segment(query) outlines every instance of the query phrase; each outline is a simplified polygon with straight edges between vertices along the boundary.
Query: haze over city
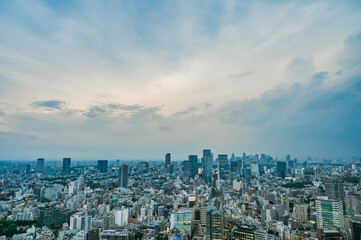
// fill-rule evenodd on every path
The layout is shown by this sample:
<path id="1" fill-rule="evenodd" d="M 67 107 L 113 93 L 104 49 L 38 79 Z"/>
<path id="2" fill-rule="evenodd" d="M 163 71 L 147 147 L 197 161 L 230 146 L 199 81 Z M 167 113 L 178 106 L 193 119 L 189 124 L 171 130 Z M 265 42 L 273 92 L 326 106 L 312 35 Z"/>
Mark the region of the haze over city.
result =
<path id="1" fill-rule="evenodd" d="M 39 158 L 58 159 L 68 156 L 77 159 L 162 159 L 165 152 L 171 152 L 174 159 L 183 160 L 191 153 L 198 154 L 206 147 L 217 153 L 264 153 L 282 157 L 289 153 L 301 159 L 311 156 L 316 159 L 350 159 L 361 154 L 361 6 L 360 1 L 115 1 L 0 1 L 0 123 L 0 151 L 2 160 L 27 160 Z"/>

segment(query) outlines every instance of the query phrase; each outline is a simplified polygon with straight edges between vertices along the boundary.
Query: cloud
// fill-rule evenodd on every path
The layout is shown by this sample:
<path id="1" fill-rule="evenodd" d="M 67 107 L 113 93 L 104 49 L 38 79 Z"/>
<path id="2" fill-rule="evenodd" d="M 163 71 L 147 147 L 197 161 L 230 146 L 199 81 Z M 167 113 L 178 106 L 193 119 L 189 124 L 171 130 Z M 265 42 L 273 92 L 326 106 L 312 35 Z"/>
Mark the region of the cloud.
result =
<path id="1" fill-rule="evenodd" d="M 4 115 L 0 117 L 2 134 L 0 148 L 3 154 L 17 158 L 67 154 L 85 158 L 90 156 L 155 158 L 170 151 L 180 159 L 190 152 L 196 152 L 205 147 L 224 152 L 267 152 L 282 155 L 290 152 L 301 157 L 307 155 L 334 157 L 359 153 L 359 115 L 360 67 L 359 34 L 348 35 L 360 31 L 360 5 L 355 2 L 253 2 L 187 2 L 183 1 L 161 2 L 66 2 L 12 2 L 0 3 L 0 30 L 9 34 L 0 35 L 0 108 Z M 37 136 L 31 142 L 27 136 Z"/>
<path id="2" fill-rule="evenodd" d="M 65 106 L 65 102 L 64 101 L 56 100 L 48 100 L 46 101 L 36 101 L 31 104 L 34 106 L 39 107 L 43 107 L 53 109 L 60 109 L 64 107 Z"/>

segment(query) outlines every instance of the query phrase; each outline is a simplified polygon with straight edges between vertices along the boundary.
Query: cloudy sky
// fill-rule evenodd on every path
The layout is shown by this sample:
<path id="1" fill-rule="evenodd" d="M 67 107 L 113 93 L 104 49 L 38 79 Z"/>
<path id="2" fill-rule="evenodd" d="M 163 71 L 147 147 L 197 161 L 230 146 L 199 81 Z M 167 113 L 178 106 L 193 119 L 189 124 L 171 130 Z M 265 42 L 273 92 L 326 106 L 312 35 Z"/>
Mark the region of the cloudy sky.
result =
<path id="1" fill-rule="evenodd" d="M 185 159 L 188 154 L 201 154 L 202 149 L 209 148 L 215 153 L 253 154 L 262 152 L 283 158 L 286 154 L 303 159 L 309 155 L 315 158 L 350 159 L 353 155 L 361 157 L 361 1 L 104 1 L 0 1 L 0 159 L 34 159 L 38 157 L 57 159 L 68 156 L 77 159 L 163 159 L 165 152 L 171 152 L 174 160 Z"/>

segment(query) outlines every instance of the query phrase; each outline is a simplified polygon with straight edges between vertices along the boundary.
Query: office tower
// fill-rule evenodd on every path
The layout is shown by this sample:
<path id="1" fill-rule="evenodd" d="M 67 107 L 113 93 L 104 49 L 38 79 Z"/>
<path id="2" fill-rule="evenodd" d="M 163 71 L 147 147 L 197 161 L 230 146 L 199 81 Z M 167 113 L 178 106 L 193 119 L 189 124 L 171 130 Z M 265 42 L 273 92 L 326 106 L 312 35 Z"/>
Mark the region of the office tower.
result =
<path id="1" fill-rule="evenodd" d="M 169 167 L 171 163 L 171 153 L 167 153 L 165 156 L 165 168 Z"/>
<path id="2" fill-rule="evenodd" d="M 286 157 L 286 162 L 291 161 L 291 157 L 289 153 Z"/>
<path id="3" fill-rule="evenodd" d="M 231 161 L 231 172 L 236 172 L 240 170 L 240 162 L 238 161 Z"/>
<path id="4" fill-rule="evenodd" d="M 207 240 L 222 240 L 223 238 L 223 232 L 222 217 L 221 213 L 217 208 L 213 206 L 209 206 L 208 208 L 207 206 L 207 213 L 206 217 L 207 225 L 206 229 L 207 233 Z"/>
<path id="5" fill-rule="evenodd" d="M 284 179 L 286 176 L 286 162 L 281 161 L 277 161 L 277 176 Z"/>
<path id="6" fill-rule="evenodd" d="M 70 173 L 71 159 L 72 158 L 63 158 L 63 173 L 67 174 Z"/>
<path id="7" fill-rule="evenodd" d="M 30 174 L 31 170 L 31 166 L 32 165 L 28 164 L 26 166 L 26 174 Z"/>
<path id="8" fill-rule="evenodd" d="M 128 181 L 129 177 L 128 173 L 129 169 L 128 165 L 124 164 L 122 164 L 119 168 L 119 176 L 118 174 L 119 178 L 118 177 L 119 181 L 119 187 L 127 188 L 128 186 Z"/>
<path id="9" fill-rule="evenodd" d="M 169 170 L 170 174 L 174 174 L 177 167 L 177 163 L 176 162 L 172 162 L 174 163 L 171 163 L 170 168 L 170 172 Z"/>
<path id="10" fill-rule="evenodd" d="M 107 173 L 108 169 L 108 160 L 98 160 L 97 168 L 100 173 Z"/>
<path id="11" fill-rule="evenodd" d="M 326 197 L 318 197 L 318 199 L 316 199 L 316 204 L 317 224 L 318 228 L 323 229 L 330 229 L 333 227 L 339 227 L 343 229 L 344 227 L 344 222 L 343 211 L 342 202 L 341 200 L 329 199 Z"/>
<path id="12" fill-rule="evenodd" d="M 188 160 L 190 163 L 190 173 L 192 178 L 194 178 L 198 173 L 198 159 L 197 155 L 189 155 Z"/>
<path id="13" fill-rule="evenodd" d="M 360 240 L 361 238 L 361 221 L 353 219 L 350 220 L 351 234 L 352 240 Z"/>
<path id="14" fill-rule="evenodd" d="M 175 228 L 181 231 L 184 230 L 188 232 L 189 234 L 191 233 L 192 215 L 193 209 L 191 208 L 180 208 L 176 213 L 172 213 L 171 216 L 170 220 L 171 224 L 171 229 Z"/>
<path id="15" fill-rule="evenodd" d="M 206 234 L 207 232 L 207 207 L 204 205 L 200 207 L 200 226 L 199 233 L 202 234 Z"/>
<path id="16" fill-rule="evenodd" d="M 207 149 L 204 149 L 203 152 L 203 156 L 202 160 L 203 170 L 206 174 L 211 174 L 212 172 L 212 160 L 213 162 L 211 150 Z"/>
<path id="17" fill-rule="evenodd" d="M 341 179 L 337 179 L 331 178 L 333 179 L 328 179 L 325 183 L 325 196 L 329 197 L 327 198 L 342 200 L 343 206 L 344 208 L 345 206 L 345 200 L 344 185 Z"/>
<path id="18" fill-rule="evenodd" d="M 37 166 L 36 170 L 40 172 L 43 172 L 44 170 L 44 164 L 45 166 L 44 161 L 45 161 L 44 158 L 38 158 L 37 161 Z"/>
<path id="19" fill-rule="evenodd" d="M 228 158 L 227 154 L 219 154 L 218 157 L 218 161 L 220 169 L 228 170 L 229 169 L 228 162 Z"/>

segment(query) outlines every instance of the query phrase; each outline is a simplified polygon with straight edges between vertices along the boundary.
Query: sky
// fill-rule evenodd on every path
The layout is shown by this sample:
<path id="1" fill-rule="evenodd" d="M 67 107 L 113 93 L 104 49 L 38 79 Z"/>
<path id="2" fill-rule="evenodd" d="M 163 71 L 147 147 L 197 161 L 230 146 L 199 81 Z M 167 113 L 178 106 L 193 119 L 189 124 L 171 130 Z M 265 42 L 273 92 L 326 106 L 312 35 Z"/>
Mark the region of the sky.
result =
<path id="1" fill-rule="evenodd" d="M 318 159 L 350 159 L 354 156 L 361 157 L 361 1 L 138 1 L 0 1 L 0 160 L 29 160 L 38 158 L 57 159 L 68 157 L 75 159 L 163 159 L 166 152 L 171 152 L 174 160 L 186 159 L 189 154 L 201 155 L 202 149 L 211 149 L 214 154 L 246 154 L 264 153 L 284 159 L 287 153 L 302 160 L 309 156 Z"/>

